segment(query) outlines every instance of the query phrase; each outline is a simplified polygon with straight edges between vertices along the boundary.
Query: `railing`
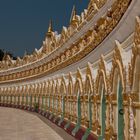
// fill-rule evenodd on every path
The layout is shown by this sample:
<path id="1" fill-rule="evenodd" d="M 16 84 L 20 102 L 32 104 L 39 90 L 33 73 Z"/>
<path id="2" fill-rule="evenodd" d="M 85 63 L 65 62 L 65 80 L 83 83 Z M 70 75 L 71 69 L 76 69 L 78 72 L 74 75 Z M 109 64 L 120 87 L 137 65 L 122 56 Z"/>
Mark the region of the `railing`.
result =
<path id="1" fill-rule="evenodd" d="M 98 73 L 95 80 L 93 77 L 92 72 L 92 68 L 88 64 L 86 73 L 84 78 L 79 68 L 75 77 L 73 77 L 70 73 L 68 78 L 64 77 L 60 79 L 51 80 L 35 83 L 23 85 L 5 86 L 0 86 L 0 105 L 2 106 L 13 107 L 35 111 L 43 115 L 53 122 L 65 129 L 69 133 L 79 139 L 85 140 L 89 138 L 101 140 L 116 140 L 114 139 L 122 140 L 126 140 L 130 139 L 137 140 L 138 136 L 138 130 L 136 127 L 136 122 L 139 115 L 140 108 L 139 93 L 130 87 L 131 91 L 128 92 L 126 87 L 128 87 L 128 81 L 126 81 L 126 76 L 130 77 L 130 85 L 137 86 L 137 83 L 132 81 L 136 79 L 135 75 L 139 75 L 131 72 L 133 68 L 137 70 L 137 65 L 140 61 L 133 65 L 136 60 L 140 57 L 139 51 L 134 52 L 132 59 L 132 63 L 130 71 L 127 71 L 124 69 L 123 60 L 121 56 L 121 50 L 119 44 L 115 49 L 112 61 L 112 68 L 111 73 L 107 75 L 106 67 L 103 56 L 99 62 Z M 136 51 L 139 47 L 136 45 L 134 48 Z"/>

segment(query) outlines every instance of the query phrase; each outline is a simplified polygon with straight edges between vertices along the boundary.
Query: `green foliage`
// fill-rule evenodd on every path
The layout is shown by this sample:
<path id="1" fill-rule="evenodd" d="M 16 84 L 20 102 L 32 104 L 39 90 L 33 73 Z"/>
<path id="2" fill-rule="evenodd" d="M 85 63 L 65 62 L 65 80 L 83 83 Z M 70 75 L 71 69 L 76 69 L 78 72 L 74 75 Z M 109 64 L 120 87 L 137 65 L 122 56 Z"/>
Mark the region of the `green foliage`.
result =
<path id="1" fill-rule="evenodd" d="M 1 62 L 5 54 L 10 56 L 13 60 L 16 60 L 17 59 L 12 53 L 7 51 L 7 52 L 4 51 L 0 49 L 0 60 Z"/>
<path id="2" fill-rule="evenodd" d="M 0 49 L 0 60 L 1 62 L 4 56 L 4 51 Z"/>

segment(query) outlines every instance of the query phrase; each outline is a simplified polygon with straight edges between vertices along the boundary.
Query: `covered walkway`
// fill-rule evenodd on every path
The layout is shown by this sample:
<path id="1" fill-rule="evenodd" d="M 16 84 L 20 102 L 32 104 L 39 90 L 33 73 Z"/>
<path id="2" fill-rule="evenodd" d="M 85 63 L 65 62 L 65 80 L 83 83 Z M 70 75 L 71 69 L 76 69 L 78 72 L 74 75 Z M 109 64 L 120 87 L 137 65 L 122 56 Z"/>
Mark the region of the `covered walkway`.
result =
<path id="1" fill-rule="evenodd" d="M 61 140 L 65 139 L 66 136 L 67 140 L 71 140 L 75 139 L 67 134 L 68 133 L 62 132 L 63 130 L 55 125 L 53 126 L 53 124 L 47 125 L 48 122 L 42 121 L 36 114 L 28 113 L 28 112 L 17 109 L 10 108 L 0 107 L 0 140 Z M 52 128 L 54 127 L 54 131 Z"/>

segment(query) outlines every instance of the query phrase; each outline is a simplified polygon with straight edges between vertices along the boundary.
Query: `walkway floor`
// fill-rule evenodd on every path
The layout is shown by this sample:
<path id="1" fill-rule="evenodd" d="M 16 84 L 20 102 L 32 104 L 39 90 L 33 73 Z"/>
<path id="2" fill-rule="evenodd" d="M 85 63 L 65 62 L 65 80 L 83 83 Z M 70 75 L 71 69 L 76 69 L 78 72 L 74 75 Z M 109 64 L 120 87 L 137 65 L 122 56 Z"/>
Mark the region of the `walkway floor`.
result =
<path id="1" fill-rule="evenodd" d="M 55 131 L 48 125 L 37 116 L 39 115 L 35 115 L 31 113 L 28 113 L 28 112 L 16 109 L 0 107 L 0 140 L 62 140 L 65 138 L 60 137 L 56 131 Z M 71 140 L 74 138 L 69 138 L 69 136 L 67 140 Z M 54 126 L 56 130 L 58 126 Z M 66 133 L 65 135 L 67 135 Z"/>

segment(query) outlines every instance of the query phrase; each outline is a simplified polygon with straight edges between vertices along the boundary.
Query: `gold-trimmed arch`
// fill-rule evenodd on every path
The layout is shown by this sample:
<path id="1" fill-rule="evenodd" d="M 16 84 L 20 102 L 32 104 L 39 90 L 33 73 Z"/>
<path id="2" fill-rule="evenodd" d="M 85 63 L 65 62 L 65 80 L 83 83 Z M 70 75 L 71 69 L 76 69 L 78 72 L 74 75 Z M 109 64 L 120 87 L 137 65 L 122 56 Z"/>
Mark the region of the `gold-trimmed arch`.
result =
<path id="1" fill-rule="evenodd" d="M 58 79 L 56 80 L 55 93 L 58 94 L 60 93 L 60 80 Z"/>
<path id="2" fill-rule="evenodd" d="M 84 87 L 85 93 L 88 92 L 93 93 L 94 91 L 94 84 L 92 72 L 92 67 L 90 63 L 88 63 L 86 71 L 86 75 L 85 88 Z"/>
<path id="3" fill-rule="evenodd" d="M 52 83 L 51 92 L 53 96 L 55 93 L 56 83 L 55 79 L 52 79 Z"/>
<path id="4" fill-rule="evenodd" d="M 68 91 L 68 95 L 72 95 L 74 90 L 74 86 L 73 79 L 71 71 L 69 74 L 68 81 L 68 88 L 67 86 Z"/>
<path id="5" fill-rule="evenodd" d="M 131 79 L 132 78 L 130 83 L 131 83 L 132 88 L 132 92 L 137 94 L 140 90 L 140 71 L 139 73 L 140 69 L 140 18 L 138 17 L 136 17 L 136 26 L 134 38 L 134 47 L 132 49 L 133 56 L 131 61 L 132 69 L 131 73 L 128 73 L 131 75 Z M 139 99 L 138 97 L 137 99 Z"/>
<path id="6" fill-rule="evenodd" d="M 116 77 L 116 76 L 120 76 L 120 79 L 122 84 L 123 94 L 126 90 L 126 86 L 125 75 L 126 77 L 125 72 L 125 70 L 123 64 L 121 52 L 121 45 L 116 39 L 115 43 L 116 45 L 115 50 L 113 55 L 112 66 L 113 66 L 111 72 L 111 78 L 110 85 L 111 83 L 110 87 L 111 85 L 111 91 L 114 91 L 116 84 L 114 84 Z"/>
<path id="7" fill-rule="evenodd" d="M 78 67 L 77 74 L 76 74 L 76 81 L 74 86 L 74 93 L 76 93 L 76 96 L 78 92 L 79 94 L 83 94 L 84 90 L 83 88 L 82 74 L 81 74 L 81 70 Z M 79 90 L 79 92 L 78 91 Z M 80 92 L 80 93 L 79 93 Z"/>
<path id="8" fill-rule="evenodd" d="M 131 103 L 132 101 L 131 105 L 133 102 L 138 103 L 139 103 L 140 99 L 140 18 L 138 17 L 136 17 L 136 24 L 134 38 L 134 47 L 132 49 L 133 56 L 131 62 L 131 70 L 129 74 L 130 74 L 130 81 L 132 88 L 131 98 L 132 97 Z M 133 122 L 134 124 L 135 125 L 131 126 L 132 130 L 135 129 L 136 129 L 135 135 L 135 139 L 140 139 L 140 136 L 139 131 L 140 127 L 139 123 L 135 123 L 139 121 L 140 116 L 140 112 L 139 108 L 136 108 L 135 112 L 133 112 L 134 118 Z"/>
<path id="9" fill-rule="evenodd" d="M 115 49 L 113 56 L 112 65 L 113 66 L 112 68 L 110 82 L 111 89 L 112 93 L 110 96 L 111 96 L 111 104 L 113 109 L 111 109 L 112 111 L 110 112 L 112 117 L 114 118 L 111 118 L 113 122 L 112 125 L 112 134 L 114 139 L 124 139 L 125 135 L 124 128 L 126 127 L 127 121 L 126 123 L 128 116 L 126 115 L 122 115 L 124 114 L 122 113 L 127 114 L 125 112 L 128 111 L 124 108 L 123 104 L 124 100 L 123 99 L 125 98 L 123 98 L 126 93 L 126 71 L 123 64 L 122 55 L 121 44 L 117 41 L 115 41 L 116 46 Z M 117 104 L 117 108 L 114 104 L 112 104 L 113 103 Z M 121 126 L 120 128 L 118 127 Z"/>
<path id="10" fill-rule="evenodd" d="M 106 125 L 106 117 L 108 112 L 106 108 L 107 108 L 106 101 L 106 96 L 105 96 L 107 93 L 107 77 L 105 64 L 104 57 L 105 56 L 101 55 L 100 61 L 98 65 L 99 65 L 98 67 L 98 71 L 96 81 L 96 92 L 97 92 L 96 96 L 98 97 L 96 101 L 96 102 L 100 102 L 100 104 L 96 104 L 97 110 L 96 109 L 97 116 L 101 116 L 97 118 L 96 117 L 97 123 L 98 124 L 96 124 L 98 128 L 97 131 L 97 132 L 100 137 L 104 137 L 105 133 Z"/>
<path id="11" fill-rule="evenodd" d="M 103 82 L 105 90 L 105 93 L 107 93 L 107 77 L 105 64 L 104 57 L 105 56 L 101 55 L 101 59 L 100 59 L 98 72 L 96 80 L 96 89 L 98 94 L 99 92 L 100 83 Z"/>
<path id="12" fill-rule="evenodd" d="M 49 95 L 49 81 L 46 81 L 46 88 L 45 86 L 46 91 L 46 95 Z"/>
<path id="13" fill-rule="evenodd" d="M 52 83 L 51 79 L 49 79 L 48 82 L 48 95 L 51 95 Z"/>
<path id="14" fill-rule="evenodd" d="M 64 76 L 62 76 L 61 81 L 60 88 L 60 92 L 62 95 L 66 95 L 67 94 L 67 90 L 66 81 Z"/>

